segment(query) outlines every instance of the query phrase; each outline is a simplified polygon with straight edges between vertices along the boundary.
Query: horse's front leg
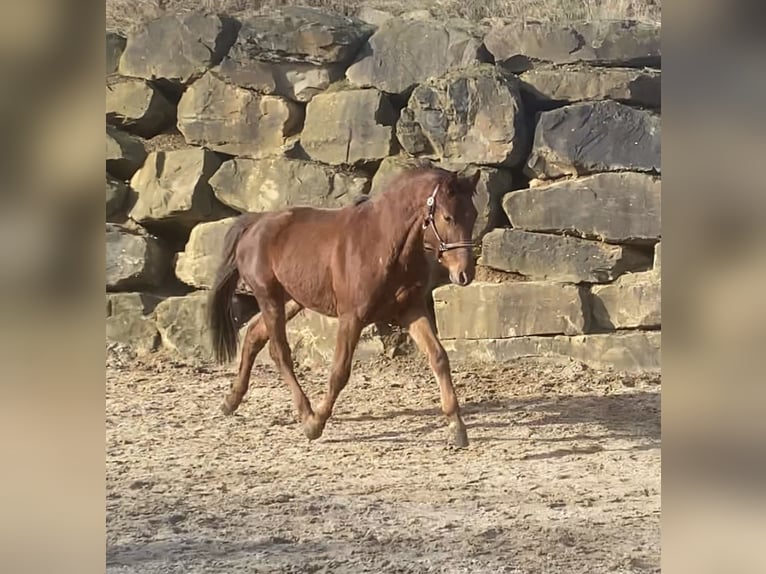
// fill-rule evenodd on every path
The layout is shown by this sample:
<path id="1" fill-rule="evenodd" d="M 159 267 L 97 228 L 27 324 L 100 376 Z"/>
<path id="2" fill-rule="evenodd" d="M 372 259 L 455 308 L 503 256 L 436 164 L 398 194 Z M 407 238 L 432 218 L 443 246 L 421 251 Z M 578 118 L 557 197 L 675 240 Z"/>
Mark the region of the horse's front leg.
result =
<path id="1" fill-rule="evenodd" d="M 425 308 L 418 307 L 408 311 L 402 319 L 403 325 L 407 327 L 411 337 L 420 351 L 428 357 L 431 368 L 440 387 L 441 404 L 442 410 L 448 422 L 450 438 L 455 446 L 462 448 L 469 446 L 466 429 L 461 417 L 459 403 L 453 386 L 448 355 L 439 340 L 430 321 Z"/>
<path id="2" fill-rule="evenodd" d="M 321 436 L 327 421 L 330 417 L 335 403 L 340 393 L 347 383 L 350 376 L 352 359 L 362 331 L 363 325 L 355 316 L 340 316 L 339 321 L 334 358 L 327 392 L 324 398 L 314 411 L 313 415 L 304 422 L 304 432 L 310 438 L 315 439 Z"/>

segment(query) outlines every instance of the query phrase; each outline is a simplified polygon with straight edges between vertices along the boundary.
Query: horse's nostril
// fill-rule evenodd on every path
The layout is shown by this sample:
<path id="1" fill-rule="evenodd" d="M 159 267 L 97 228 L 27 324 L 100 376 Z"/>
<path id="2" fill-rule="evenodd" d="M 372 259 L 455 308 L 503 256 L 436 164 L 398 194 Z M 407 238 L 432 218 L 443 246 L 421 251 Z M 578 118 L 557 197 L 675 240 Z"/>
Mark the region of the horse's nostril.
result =
<path id="1" fill-rule="evenodd" d="M 461 286 L 463 286 L 467 285 L 468 281 L 468 277 L 466 273 L 464 272 L 460 272 L 458 277 L 458 281 Z"/>

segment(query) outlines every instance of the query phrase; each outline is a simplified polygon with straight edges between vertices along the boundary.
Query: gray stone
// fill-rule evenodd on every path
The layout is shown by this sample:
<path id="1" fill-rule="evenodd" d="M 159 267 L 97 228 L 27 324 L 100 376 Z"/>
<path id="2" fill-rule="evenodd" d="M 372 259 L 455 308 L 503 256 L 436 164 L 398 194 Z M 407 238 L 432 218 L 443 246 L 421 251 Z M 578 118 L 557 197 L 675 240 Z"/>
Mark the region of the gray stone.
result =
<path id="1" fill-rule="evenodd" d="M 116 179 L 108 174 L 106 174 L 106 222 L 117 222 L 124 213 L 130 193 L 128 185 L 124 182 Z"/>
<path id="2" fill-rule="evenodd" d="M 167 14 L 148 22 L 136 33 L 129 36 L 119 66 L 120 75 L 154 80 L 159 79 L 178 86 L 186 85 L 202 75 L 205 71 L 219 63 L 236 39 L 237 24 L 227 17 L 197 11 L 178 14 Z"/>
<path id="3" fill-rule="evenodd" d="M 464 288 L 452 284 L 439 287 L 433 291 L 434 306 L 439 337 L 443 339 L 488 339 L 539 335 L 572 334 L 581 333 L 585 330 L 587 317 L 587 302 L 582 289 L 576 286 L 562 283 L 530 281 L 526 282 L 488 283 L 475 282 Z"/>
<path id="4" fill-rule="evenodd" d="M 273 210 L 297 206 L 340 207 L 351 204 L 357 195 L 365 191 L 366 178 L 335 172 L 332 168 L 317 163 L 295 159 L 276 158 L 256 160 L 241 158 L 235 158 L 224 163 L 210 181 L 216 197 L 223 203 L 241 212 L 256 212 Z"/>
<path id="5" fill-rule="evenodd" d="M 172 253 L 155 237 L 149 234 L 130 231 L 123 227 L 109 224 L 106 230 L 106 286 L 108 290 L 138 290 L 158 288 L 162 286 L 171 269 L 171 261 Z"/>
<path id="6" fill-rule="evenodd" d="M 228 84 L 210 72 L 189 87 L 180 100 L 177 111 L 179 130 L 189 144 L 204 146 L 228 154 L 247 157 L 281 156 L 295 145 L 289 138 L 300 130 L 303 120 L 303 110 L 300 105 L 278 96 L 262 95 L 241 87 Z"/>
<path id="7" fill-rule="evenodd" d="M 613 66 L 649 67 L 659 67 L 661 57 L 660 26 L 629 21 L 616 21 L 569 24 L 560 24 L 549 22 L 514 22 L 494 27 L 485 35 L 484 44 L 496 61 L 514 73 L 523 72 L 542 62 L 561 64 L 580 62 Z"/>
<path id="8" fill-rule="evenodd" d="M 174 106 L 155 88 L 143 80 L 126 78 L 110 82 L 106 87 L 106 122 L 110 124 L 146 138 L 150 138 L 160 133 L 174 122 L 175 111 Z"/>
<path id="9" fill-rule="evenodd" d="M 659 327 L 661 323 L 661 280 L 658 274 L 652 271 L 628 274 L 618 278 L 613 284 L 593 286 L 591 290 L 593 315 L 597 325 L 602 328 L 607 330 L 634 328 L 646 328 Z"/>
<path id="10" fill-rule="evenodd" d="M 407 170 L 418 167 L 431 167 L 434 163 L 425 159 L 413 158 L 403 155 L 385 157 L 381 162 L 372 179 L 370 195 L 377 195 L 383 192 L 387 187 L 398 175 Z"/>
<path id="11" fill-rule="evenodd" d="M 147 354 L 157 349 L 159 345 L 159 333 L 153 315 L 153 310 L 163 298 L 145 293 L 108 293 L 107 298 L 106 341 L 120 343 L 127 345 L 139 355 Z"/>
<path id="12" fill-rule="evenodd" d="M 518 80 L 491 65 L 482 65 L 473 68 L 455 71 L 438 78 L 432 78 L 415 88 L 408 102 L 407 111 L 403 111 L 397 125 L 397 134 L 403 147 L 412 155 L 424 154 L 430 157 L 457 163 L 491 164 L 513 166 L 523 161 L 528 153 L 528 141 Z"/>
<path id="13" fill-rule="evenodd" d="M 542 179 L 547 179 L 570 175 L 584 175 L 597 172 L 616 171 L 661 172 L 661 127 L 660 118 L 657 114 L 632 108 L 609 100 L 599 102 L 574 104 L 540 114 L 535 133 L 533 148 L 526 167 L 530 175 Z"/>
<path id="14" fill-rule="evenodd" d="M 196 225 L 192 230 L 183 252 L 179 253 L 176 262 L 175 269 L 176 277 L 185 284 L 199 288 L 211 288 L 215 281 L 217 271 L 222 259 L 225 235 L 233 222 L 236 218 L 227 218 L 220 220 Z"/>
<path id="15" fill-rule="evenodd" d="M 174 297 L 169 297 L 156 306 L 155 313 L 157 326 L 160 333 L 163 347 L 184 357 L 208 360 L 212 360 L 214 356 L 207 320 L 208 291 L 198 291 L 184 296 Z"/>
<path id="16" fill-rule="evenodd" d="M 390 12 L 380 10 L 366 6 L 362 6 L 356 13 L 356 17 L 361 20 L 376 27 L 380 27 L 384 23 L 394 17 Z"/>
<path id="17" fill-rule="evenodd" d="M 403 94 L 432 77 L 442 76 L 448 71 L 480 63 L 481 40 L 479 30 L 469 23 L 445 23 L 428 20 L 408 20 L 400 18 L 392 18 L 382 24 L 370 38 L 361 58 L 346 71 L 346 78 L 356 87 L 373 87 L 388 93 Z"/>
<path id="18" fill-rule="evenodd" d="M 106 126 L 106 169 L 108 173 L 119 179 L 124 180 L 130 179 L 133 175 L 143 164 L 147 155 L 142 141 L 138 138 L 109 126 Z"/>
<path id="19" fill-rule="evenodd" d="M 210 178 L 220 165 L 220 159 L 212 152 L 198 148 L 152 152 L 143 166 L 131 179 L 131 186 L 138 194 L 137 200 L 130 213 L 130 217 L 143 225 L 151 225 L 188 233 L 198 223 L 220 219 L 235 214 L 217 200 L 209 183 Z"/>
<path id="20" fill-rule="evenodd" d="M 453 362 L 458 364 L 464 361 L 488 363 L 503 363 L 522 357 L 565 357 L 579 361 L 595 369 L 613 370 L 620 372 L 659 372 L 661 368 L 661 333 L 657 331 L 635 331 L 629 332 L 602 334 L 591 334 L 574 336 L 528 337 L 497 339 L 469 339 L 444 340 L 443 344 Z"/>
<path id="21" fill-rule="evenodd" d="M 236 42 L 231 53 L 236 57 L 245 53 L 249 59 L 276 62 L 299 62 L 317 64 L 337 63 L 346 64 L 350 62 L 375 28 L 356 18 L 345 17 L 315 8 L 295 6 L 289 6 L 272 12 L 251 16 L 241 19 L 241 28 Z"/>
<path id="22" fill-rule="evenodd" d="M 395 150 L 394 130 L 393 126 L 396 120 L 396 112 L 385 95 L 373 89 L 328 92 L 315 96 L 307 106 L 305 123 L 301 136 L 301 144 L 306 153 L 313 159 L 331 164 L 352 164 L 381 159 L 391 154 Z"/>
<path id="23" fill-rule="evenodd" d="M 126 38 L 114 32 L 106 32 L 106 76 L 117 72 L 120 58 L 126 46 Z"/>
<path id="24" fill-rule="evenodd" d="M 563 101 L 573 103 L 585 101 L 613 100 L 623 103 L 646 107 L 661 108 L 661 74 L 659 70 L 622 68 L 600 68 L 583 65 L 569 65 L 564 67 L 541 66 L 520 75 L 523 89 L 533 95 L 536 99 L 544 101 Z"/>
<path id="25" fill-rule="evenodd" d="M 596 238 L 617 243 L 654 241 L 661 235 L 661 181 L 659 177 L 638 173 L 623 172 L 619 173 L 603 173 L 577 179 L 555 182 L 549 185 L 516 191 L 504 197 L 504 208 L 513 226 L 520 229 L 542 232 L 571 232 L 583 237 Z"/>
<path id="26" fill-rule="evenodd" d="M 609 282 L 628 271 L 645 270 L 651 265 L 650 257 L 633 248 L 572 237 L 529 232 L 516 229 L 494 229 L 483 237 L 481 261 L 482 265 L 508 272 L 516 273 L 532 279 L 580 282 Z"/>

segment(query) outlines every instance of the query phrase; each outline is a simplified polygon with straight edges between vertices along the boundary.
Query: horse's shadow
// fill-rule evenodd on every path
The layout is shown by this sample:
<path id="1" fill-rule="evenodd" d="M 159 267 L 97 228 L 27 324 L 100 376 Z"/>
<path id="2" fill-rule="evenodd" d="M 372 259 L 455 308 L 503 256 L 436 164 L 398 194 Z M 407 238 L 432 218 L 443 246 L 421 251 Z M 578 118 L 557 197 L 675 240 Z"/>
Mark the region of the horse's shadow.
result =
<path id="1" fill-rule="evenodd" d="M 518 413 L 520 419 L 531 413 L 537 413 L 535 419 L 517 423 L 533 429 L 555 425 L 569 426 L 581 424 L 594 424 L 602 428 L 603 432 L 588 434 L 569 434 L 565 436 L 533 438 L 539 442 L 564 443 L 580 440 L 599 441 L 622 438 L 641 442 L 634 449 L 654 448 L 660 440 L 661 433 L 660 416 L 660 392 L 643 391 L 628 394 L 561 396 L 542 395 L 517 399 L 504 399 L 464 403 L 462 410 L 467 428 L 476 430 L 497 429 L 497 433 L 490 436 L 485 433 L 475 433 L 471 440 L 476 443 L 501 442 L 515 442 L 531 440 L 503 435 L 502 430 L 514 425 L 514 413 Z M 339 422 L 348 423 L 390 420 L 394 426 L 397 419 L 423 419 L 424 425 L 415 428 L 411 426 L 375 434 L 334 439 L 326 438 L 327 442 L 345 443 L 358 442 L 424 442 L 422 435 L 436 431 L 444 426 L 440 410 L 436 408 L 411 409 L 407 408 L 372 415 L 350 416 L 336 416 Z M 556 450 L 562 455 L 580 452 L 576 448 Z M 425 442 L 441 442 L 441 438 Z"/>

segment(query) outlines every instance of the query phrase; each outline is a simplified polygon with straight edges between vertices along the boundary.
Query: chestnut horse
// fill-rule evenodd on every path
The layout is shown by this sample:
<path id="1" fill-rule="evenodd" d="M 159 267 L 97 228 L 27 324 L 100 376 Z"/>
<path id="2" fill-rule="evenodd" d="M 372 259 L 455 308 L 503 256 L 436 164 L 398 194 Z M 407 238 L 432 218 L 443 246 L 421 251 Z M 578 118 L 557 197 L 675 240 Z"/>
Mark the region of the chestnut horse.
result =
<path id="1" fill-rule="evenodd" d="M 441 405 L 453 443 L 460 448 L 469 444 L 452 381 L 448 357 L 435 332 L 426 305 L 429 271 L 426 249 L 433 251 L 449 272 L 451 282 L 465 287 L 473 281 L 475 269 L 471 237 L 477 214 L 473 199 L 479 174 L 469 178 L 439 168 L 415 168 L 398 175 L 379 196 L 338 209 L 299 207 L 270 212 L 242 214 L 232 225 L 225 238 L 223 260 L 209 300 L 209 322 L 216 358 L 220 364 L 235 359 L 238 340 L 231 302 L 241 279 L 256 298 L 261 315 L 247 327 L 237 377 L 221 405 L 225 415 L 236 411 L 248 389 L 251 370 L 257 353 L 269 342 L 270 355 L 291 392 L 295 409 L 306 436 L 311 440 L 320 437 L 336 401 L 349 378 L 353 353 L 365 326 L 379 321 L 405 326 L 420 351 L 426 354 L 440 388 Z M 336 347 L 326 396 L 315 410 L 296 379 L 285 324 L 304 308 L 338 319 Z"/>

